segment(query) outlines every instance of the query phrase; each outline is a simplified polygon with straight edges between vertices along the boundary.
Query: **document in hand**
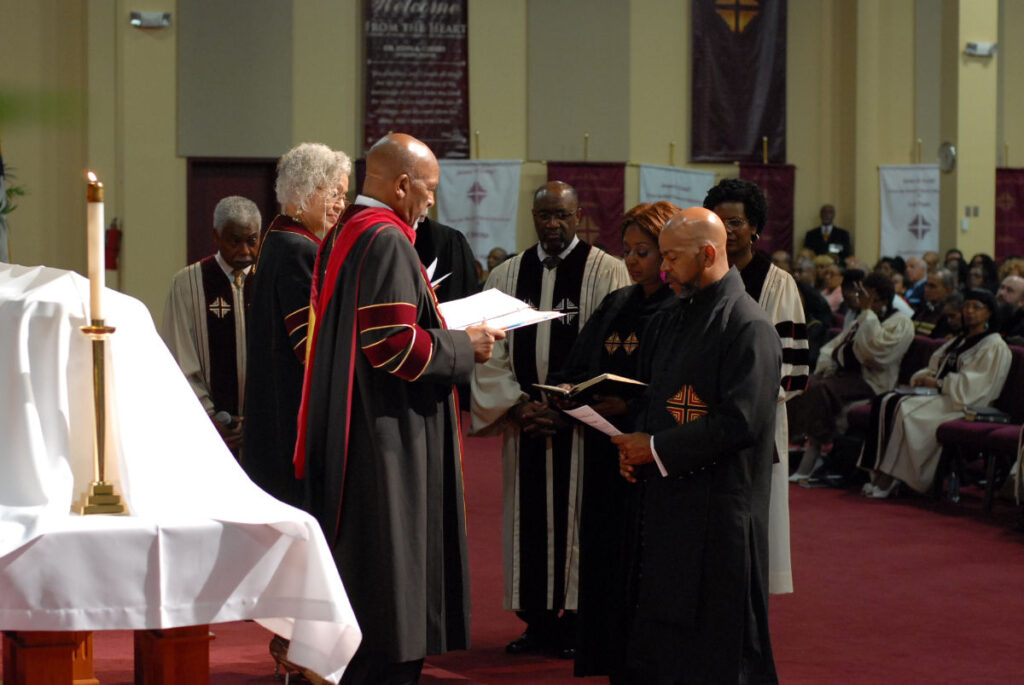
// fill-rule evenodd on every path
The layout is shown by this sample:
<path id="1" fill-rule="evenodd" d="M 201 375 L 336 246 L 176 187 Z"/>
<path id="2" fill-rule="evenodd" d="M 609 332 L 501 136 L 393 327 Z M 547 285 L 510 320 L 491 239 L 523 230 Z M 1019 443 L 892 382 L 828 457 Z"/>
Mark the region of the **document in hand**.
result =
<path id="1" fill-rule="evenodd" d="M 618 429 L 599 414 L 589 405 L 583 405 L 577 408 L 562 410 L 567 414 L 609 436 L 619 435 L 622 433 Z"/>
<path id="2" fill-rule="evenodd" d="M 470 326 L 485 323 L 490 327 L 508 330 L 562 317 L 564 313 L 553 311 L 538 311 L 523 301 L 492 288 L 470 296 L 440 304 L 440 310 L 449 330 L 462 330 Z"/>
<path id="3" fill-rule="evenodd" d="M 604 373 L 566 389 L 561 387 L 541 384 L 533 384 L 536 388 L 568 398 L 576 399 L 585 394 L 590 397 L 595 394 L 612 395 L 628 398 L 639 394 L 647 384 L 636 380 L 610 373 Z"/>

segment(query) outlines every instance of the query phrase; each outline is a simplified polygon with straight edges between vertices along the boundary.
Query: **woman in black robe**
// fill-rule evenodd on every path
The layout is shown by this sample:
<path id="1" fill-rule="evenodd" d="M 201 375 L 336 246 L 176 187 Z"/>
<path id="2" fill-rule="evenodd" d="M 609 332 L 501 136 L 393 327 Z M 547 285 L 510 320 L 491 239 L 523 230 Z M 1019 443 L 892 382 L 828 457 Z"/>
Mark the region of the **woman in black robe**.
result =
<path id="1" fill-rule="evenodd" d="M 625 609 L 619 601 L 626 578 L 626 560 L 623 551 L 634 488 L 619 476 L 618 451 L 605 434 L 587 428 L 580 530 L 580 581 L 575 670 L 576 676 L 603 675 L 617 672 L 625 654 Z M 623 258 L 634 284 L 609 293 L 579 334 L 557 380 L 573 385 L 605 372 L 646 381 L 638 376 L 639 347 L 649 318 L 670 299 L 671 291 L 662 278 L 658 236 L 663 226 L 680 209 L 671 203 L 663 201 L 638 205 L 627 212 L 622 220 Z M 590 405 L 626 433 L 633 429 L 626 399 L 620 397 L 593 395 Z"/>

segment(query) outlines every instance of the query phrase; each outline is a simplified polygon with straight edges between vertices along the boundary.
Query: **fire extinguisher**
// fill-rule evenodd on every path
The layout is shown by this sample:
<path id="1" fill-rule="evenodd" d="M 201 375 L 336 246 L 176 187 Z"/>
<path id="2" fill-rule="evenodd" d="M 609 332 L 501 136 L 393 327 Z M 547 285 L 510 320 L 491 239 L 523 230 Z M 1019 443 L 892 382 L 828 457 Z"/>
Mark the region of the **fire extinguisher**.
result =
<path id="1" fill-rule="evenodd" d="M 122 235 L 117 218 L 115 217 L 105 232 L 105 253 L 106 269 L 111 270 L 118 270 L 119 267 L 118 262 L 121 246 Z"/>

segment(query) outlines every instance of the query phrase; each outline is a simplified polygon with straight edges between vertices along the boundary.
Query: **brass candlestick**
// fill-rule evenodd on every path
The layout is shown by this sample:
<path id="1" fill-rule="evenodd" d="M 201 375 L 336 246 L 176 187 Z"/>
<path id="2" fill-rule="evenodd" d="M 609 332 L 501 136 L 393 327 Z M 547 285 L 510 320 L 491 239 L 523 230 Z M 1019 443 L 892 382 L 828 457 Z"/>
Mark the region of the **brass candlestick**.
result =
<path id="1" fill-rule="evenodd" d="M 105 481 L 105 405 L 105 344 L 108 337 L 115 331 L 114 327 L 106 326 L 104 319 L 92 319 L 90 326 L 84 326 L 81 330 L 92 342 L 94 413 L 95 428 L 94 435 L 94 470 L 95 480 L 91 482 L 86 504 L 82 508 L 82 514 L 120 514 L 125 512 L 119 495 L 115 494 L 113 485 Z"/>

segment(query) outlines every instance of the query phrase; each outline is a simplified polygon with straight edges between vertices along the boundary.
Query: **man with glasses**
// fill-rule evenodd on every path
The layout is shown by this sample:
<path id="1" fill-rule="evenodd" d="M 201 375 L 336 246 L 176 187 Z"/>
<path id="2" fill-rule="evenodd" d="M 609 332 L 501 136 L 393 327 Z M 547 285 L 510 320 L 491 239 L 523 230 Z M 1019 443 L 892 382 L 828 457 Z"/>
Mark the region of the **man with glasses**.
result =
<path id="1" fill-rule="evenodd" d="M 582 427 L 566 422 L 533 386 L 560 369 L 579 332 L 607 293 L 631 283 L 624 262 L 580 240 L 575 234 L 582 214 L 574 187 L 555 180 L 536 189 L 532 215 L 539 243 L 493 268 L 484 288 L 497 288 L 543 310 L 557 310 L 566 314 L 562 318 L 509 332 L 506 340 L 496 342 L 492 359 L 474 369 L 472 384 L 473 430 L 480 434 L 503 434 L 505 609 L 515 610 L 527 626 L 523 635 L 506 646 L 511 654 L 547 651 L 563 658 L 574 658 L 578 579 L 579 509 L 584 464 Z"/>

